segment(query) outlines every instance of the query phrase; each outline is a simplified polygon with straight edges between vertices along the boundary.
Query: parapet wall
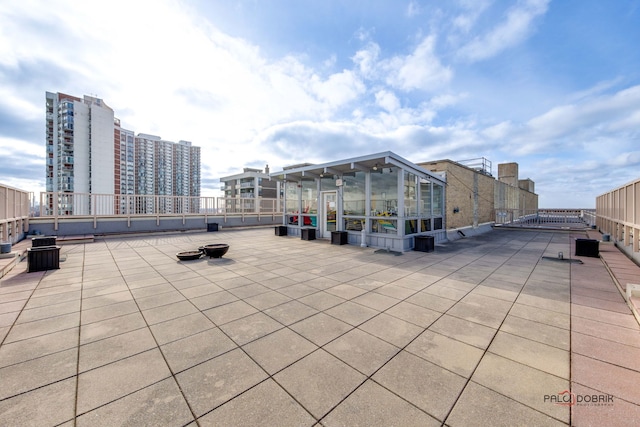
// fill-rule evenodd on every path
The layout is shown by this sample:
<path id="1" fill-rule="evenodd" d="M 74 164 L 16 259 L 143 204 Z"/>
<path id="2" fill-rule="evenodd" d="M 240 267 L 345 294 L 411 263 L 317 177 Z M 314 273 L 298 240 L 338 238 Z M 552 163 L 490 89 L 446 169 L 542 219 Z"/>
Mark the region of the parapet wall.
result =
<path id="1" fill-rule="evenodd" d="M 29 233 L 39 232 L 44 235 L 72 236 L 79 235 L 111 235 L 118 234 L 181 231 L 204 231 L 208 229 L 208 224 L 217 223 L 219 228 L 232 227 L 255 226 L 262 225 L 269 226 L 281 225 L 283 221 L 282 215 L 274 215 L 214 216 L 208 215 L 205 221 L 205 216 L 194 216 L 184 217 L 180 216 L 136 217 L 80 217 L 59 218 L 57 222 L 51 217 L 37 217 L 30 220 Z"/>

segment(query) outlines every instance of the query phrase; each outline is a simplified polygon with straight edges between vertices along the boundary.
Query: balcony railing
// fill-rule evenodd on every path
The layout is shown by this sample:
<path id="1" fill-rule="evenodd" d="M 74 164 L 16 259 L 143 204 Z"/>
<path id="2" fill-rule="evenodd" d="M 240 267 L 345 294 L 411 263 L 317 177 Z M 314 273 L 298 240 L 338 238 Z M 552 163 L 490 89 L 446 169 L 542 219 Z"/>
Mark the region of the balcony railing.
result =
<path id="1" fill-rule="evenodd" d="M 282 209 L 278 199 L 254 198 L 196 197 L 148 195 L 123 195 L 78 193 L 42 192 L 40 196 L 40 217 L 76 216 L 111 216 L 168 215 L 221 215 L 254 214 L 282 214 Z"/>
<path id="2" fill-rule="evenodd" d="M 601 231 L 612 236 L 614 241 L 625 250 L 631 250 L 633 259 L 640 259 L 640 178 L 634 181 L 603 194 L 596 198 L 596 210 L 597 220 L 596 224 Z"/>
<path id="3" fill-rule="evenodd" d="M 595 224 L 595 211 L 586 209 L 548 209 L 526 210 L 499 209 L 495 211 L 495 225 L 530 227 L 540 227 L 549 226 L 570 228 L 575 226 L 582 227 Z"/>
<path id="4" fill-rule="evenodd" d="M 22 233 L 28 230 L 28 221 L 30 214 L 30 205 L 31 193 L 0 184 L 0 241 L 5 242 L 14 243 L 20 240 Z"/>

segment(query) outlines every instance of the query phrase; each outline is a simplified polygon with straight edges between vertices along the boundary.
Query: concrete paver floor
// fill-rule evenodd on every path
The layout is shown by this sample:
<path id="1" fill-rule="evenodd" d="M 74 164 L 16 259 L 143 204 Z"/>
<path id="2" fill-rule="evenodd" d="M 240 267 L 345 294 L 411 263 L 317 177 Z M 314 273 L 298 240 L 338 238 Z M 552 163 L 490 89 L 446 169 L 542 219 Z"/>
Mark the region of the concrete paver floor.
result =
<path id="1" fill-rule="evenodd" d="M 574 233 L 544 231 L 501 230 L 435 247 L 435 253 L 408 252 L 399 257 L 364 248 L 274 236 L 272 227 L 204 233 L 98 239 L 93 243 L 62 247 L 60 270 L 27 274 L 24 261 L 0 280 L 0 425 L 114 426 L 119 425 L 190 426 L 276 425 L 307 426 L 631 425 L 640 425 L 640 329 L 600 258 L 581 258 L 582 264 L 543 259 L 573 252 Z M 221 241 L 231 246 L 224 258 L 179 262 L 174 253 Z"/>

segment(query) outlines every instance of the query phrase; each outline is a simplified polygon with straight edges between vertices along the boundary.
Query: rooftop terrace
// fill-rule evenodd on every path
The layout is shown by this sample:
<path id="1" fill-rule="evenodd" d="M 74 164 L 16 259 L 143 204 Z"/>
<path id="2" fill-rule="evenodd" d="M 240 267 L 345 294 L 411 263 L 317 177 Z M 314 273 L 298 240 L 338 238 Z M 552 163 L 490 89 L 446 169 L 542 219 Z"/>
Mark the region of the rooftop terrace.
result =
<path id="1" fill-rule="evenodd" d="M 0 426 L 31 425 L 301 426 L 640 425 L 640 328 L 615 283 L 639 276 L 640 269 L 610 244 L 600 243 L 601 258 L 579 257 L 582 263 L 554 260 L 560 252 L 573 259 L 575 237 L 600 237 L 597 231 L 501 230 L 436 246 L 436 252 L 377 253 L 371 248 L 331 245 L 326 241 L 274 236 L 272 227 L 217 232 L 100 239 L 92 243 L 62 246 L 60 269 L 27 274 L 24 260 L 0 280 Z M 178 262 L 174 253 L 214 242 L 231 244 L 225 258 Z"/>

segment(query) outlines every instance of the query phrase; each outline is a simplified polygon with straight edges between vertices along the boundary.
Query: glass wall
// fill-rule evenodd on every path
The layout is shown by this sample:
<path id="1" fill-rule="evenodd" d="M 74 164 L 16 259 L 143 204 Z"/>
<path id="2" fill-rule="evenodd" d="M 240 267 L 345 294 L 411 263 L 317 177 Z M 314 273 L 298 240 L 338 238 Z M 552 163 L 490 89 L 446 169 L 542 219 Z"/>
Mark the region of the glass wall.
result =
<path id="1" fill-rule="evenodd" d="M 398 168 L 392 167 L 393 168 L 384 167 L 377 171 L 371 171 L 371 206 L 370 213 L 372 217 L 382 217 L 393 218 L 398 216 Z M 376 233 L 390 233 L 397 234 L 397 219 L 372 218 L 370 231 Z"/>
<path id="2" fill-rule="evenodd" d="M 418 180 L 416 175 L 405 170 L 403 179 L 404 199 L 405 223 L 405 235 L 418 233 L 419 231 L 417 226 L 418 222 Z"/>
<path id="3" fill-rule="evenodd" d="M 290 215 L 293 214 L 297 214 L 299 209 L 299 190 L 297 182 L 286 182 L 285 189 L 285 209 L 287 216 L 287 223 L 291 225 L 298 225 L 298 215 Z"/>
<path id="4" fill-rule="evenodd" d="M 361 231 L 365 222 L 366 208 L 366 173 L 361 171 L 343 174 L 343 230 L 350 231 Z"/>
<path id="5" fill-rule="evenodd" d="M 358 171 L 353 173 L 343 175 L 343 212 L 345 216 L 354 215 L 365 216 L 365 202 L 366 198 L 365 189 L 365 172 Z"/>
<path id="6" fill-rule="evenodd" d="M 443 196 L 444 193 L 442 185 L 433 185 L 433 217 L 443 216 L 444 199 Z"/>
<path id="7" fill-rule="evenodd" d="M 424 178 L 420 178 L 420 206 L 421 226 L 420 231 L 422 232 L 431 231 L 431 182 Z"/>
<path id="8" fill-rule="evenodd" d="M 301 227 L 329 227 L 330 219 L 337 222 L 333 223 L 337 230 L 360 232 L 366 226 L 367 232 L 403 236 L 408 236 L 442 229 L 444 224 L 444 187 L 441 183 L 410 168 L 407 170 L 393 165 L 380 167 L 375 170 L 353 170 L 340 175 L 330 174 L 314 180 L 304 176 L 301 182 L 287 182 L 284 188 L 286 200 L 287 223 Z M 327 214 L 327 223 L 319 221 L 318 214 L 320 197 L 330 191 L 337 191 L 338 198 L 334 208 L 325 208 L 322 212 Z M 341 186 L 336 185 L 337 178 L 343 182 Z"/>
<path id="9" fill-rule="evenodd" d="M 317 224 L 317 220 L 318 198 L 317 183 L 315 179 L 310 180 L 303 180 L 301 184 L 303 216 L 302 214 L 303 221 L 302 225 L 315 227 Z"/>
<path id="10" fill-rule="evenodd" d="M 372 171 L 371 176 L 371 216 L 397 216 L 398 202 L 398 175 L 397 168 L 383 168 L 378 171 Z"/>

